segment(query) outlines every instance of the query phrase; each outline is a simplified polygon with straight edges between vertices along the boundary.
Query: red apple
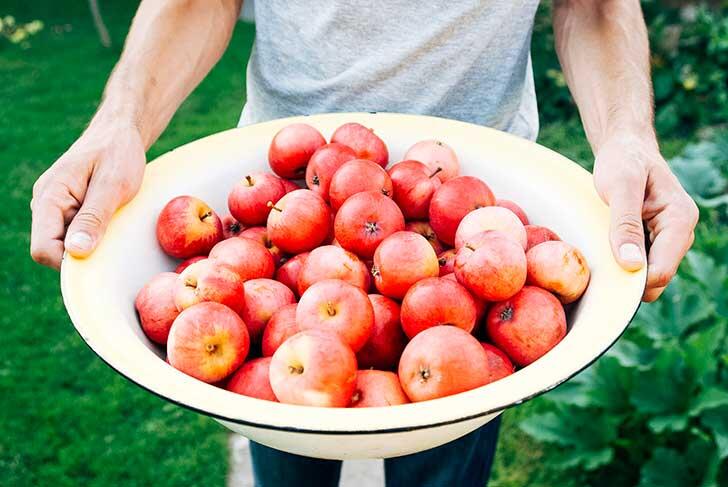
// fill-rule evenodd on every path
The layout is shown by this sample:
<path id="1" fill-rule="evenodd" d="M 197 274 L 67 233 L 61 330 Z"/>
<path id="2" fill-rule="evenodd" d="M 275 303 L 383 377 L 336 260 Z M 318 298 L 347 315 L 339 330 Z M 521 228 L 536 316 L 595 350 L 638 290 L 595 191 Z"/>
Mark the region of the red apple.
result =
<path id="1" fill-rule="evenodd" d="M 360 368 L 372 368 L 382 370 L 389 370 L 396 369 L 400 356 L 406 344 L 406 338 L 401 328 L 400 321 L 400 308 L 396 301 L 378 294 L 369 294 L 374 314 L 374 324 L 371 336 L 364 346 L 357 354 L 357 360 Z"/>
<path id="2" fill-rule="evenodd" d="M 388 170 L 392 183 L 394 193 L 393 198 L 402 210 L 406 220 L 423 220 L 428 218 L 430 202 L 434 193 L 441 184 L 440 179 L 422 163 L 414 160 L 405 160 L 394 165 Z"/>
<path id="3" fill-rule="evenodd" d="M 335 219 L 335 238 L 343 248 L 356 254 L 363 259 L 371 259 L 378 245 L 388 236 L 398 231 L 404 230 L 405 224 L 404 218 L 399 208 L 394 201 L 376 190 L 354 194 L 344 203 L 337 213 Z"/>
<path id="4" fill-rule="evenodd" d="M 279 177 L 269 173 L 256 173 L 247 176 L 233 186 L 228 198 L 228 208 L 233 217 L 246 226 L 264 225 L 270 212 L 269 202 L 275 203 L 286 194 L 282 181 Z"/>
<path id="5" fill-rule="evenodd" d="M 411 401 L 415 402 L 440 398 L 477 388 L 487 383 L 489 376 L 489 366 L 486 354 L 480 343 L 466 331 L 454 326 L 435 326 L 420 333 L 409 342 L 400 359 L 398 374 L 403 389 Z"/>
<path id="6" fill-rule="evenodd" d="M 181 312 L 175 320 L 170 330 L 167 346 L 169 364 L 186 374 L 208 383 L 213 383 L 221 381 L 242 365 L 249 351 L 249 336 L 244 322 L 235 312 L 226 306 L 213 302 L 202 302 L 188 308 Z"/>
<path id="7" fill-rule="evenodd" d="M 275 273 L 275 279 L 288 287 L 298 296 L 298 278 L 304 263 L 310 252 L 304 252 L 293 257 L 286 261 Z"/>
<path id="8" fill-rule="evenodd" d="M 505 208 L 510 210 L 517 216 L 524 226 L 529 224 L 529 220 L 524 210 L 518 205 L 514 202 L 510 200 L 504 199 L 497 199 L 495 204 L 499 207 Z"/>
<path id="9" fill-rule="evenodd" d="M 483 342 L 480 342 L 487 355 L 489 366 L 489 374 L 488 383 L 494 382 L 512 374 L 515 370 L 514 365 L 506 354 L 498 348 L 491 344 Z"/>
<path id="10" fill-rule="evenodd" d="M 355 152 L 347 146 L 335 143 L 331 143 L 320 147 L 312 156 L 307 167 L 306 174 L 306 183 L 309 189 L 321 196 L 325 201 L 329 202 L 329 189 L 331 181 L 335 172 L 345 163 L 356 158 Z"/>
<path id="11" fill-rule="evenodd" d="M 552 292 L 557 296 L 562 303 L 566 304 L 574 302 L 582 296 L 590 280 L 590 271 L 585 258 L 578 249 L 562 241 L 548 241 L 540 244 L 529 250 L 526 255 L 527 263 L 527 280 L 528 284 L 537 286 Z"/>
<path id="12" fill-rule="evenodd" d="M 529 365 L 545 354 L 563 339 L 567 331 L 565 315 L 562 305 L 556 297 L 549 292 L 533 286 L 524 286 L 522 290 L 511 298 L 494 304 L 488 313 L 486 322 L 488 334 L 494 344 L 508 355 L 512 361 L 521 366 Z"/>
<path id="13" fill-rule="evenodd" d="M 436 253 L 426 239 L 417 233 L 403 231 L 394 233 L 382 241 L 375 251 L 372 272 L 377 290 L 383 295 L 397 299 L 402 299 L 413 284 L 421 280 L 430 277 L 437 277 L 439 273 L 439 266 Z"/>
<path id="14" fill-rule="evenodd" d="M 266 227 L 262 226 L 258 227 L 251 227 L 244 230 L 238 237 L 251 239 L 260 243 L 269 251 L 273 258 L 276 267 L 280 264 L 283 254 L 282 250 L 273 243 L 268 236 L 268 231 Z"/>
<path id="15" fill-rule="evenodd" d="M 221 221 L 214 211 L 203 200 L 190 196 L 178 196 L 167 203 L 158 216 L 156 227 L 156 234 L 158 241 L 164 252 L 173 257 L 183 259 L 199 255 L 207 254 L 212 247 L 223 238 L 223 233 Z"/>
<path id="16" fill-rule="evenodd" d="M 337 334 L 318 330 L 306 330 L 290 337 L 277 349 L 272 358 L 269 375 L 271 386 L 277 399 L 283 403 L 323 407 L 345 407 L 349 405 L 356 385 L 357 364 L 355 356 L 350 347 L 345 344 Z"/>
<path id="17" fill-rule="evenodd" d="M 227 239 L 215 245 L 209 254 L 208 258 L 215 262 L 228 267 L 235 271 L 240 277 L 244 281 L 257 278 L 272 278 L 275 271 L 275 263 L 272 255 L 265 246 L 258 241 L 248 238 L 234 237 L 236 238 Z"/>
<path id="18" fill-rule="evenodd" d="M 312 250 L 303 265 L 298 277 L 297 286 L 299 295 L 303 294 L 314 283 L 327 279 L 340 279 L 367 291 L 369 284 L 368 270 L 365 264 L 352 253 L 334 245 L 327 245 Z"/>
<path id="19" fill-rule="evenodd" d="M 359 370 L 357 374 L 355 391 L 352 396 L 350 407 L 356 408 L 367 407 L 381 407 L 397 405 L 409 403 L 409 400 L 402 389 L 397 374 L 392 372 L 376 370 Z"/>
<path id="20" fill-rule="evenodd" d="M 259 342 L 262 336 L 263 331 L 274 312 L 286 305 L 295 303 L 295 297 L 292 291 L 283 284 L 273 280 L 264 278 L 262 279 L 253 279 L 245 282 L 244 286 L 245 290 L 245 305 L 242 316 L 248 328 L 252 342 Z"/>
<path id="21" fill-rule="evenodd" d="M 412 221 L 405 224 L 405 230 L 417 233 L 421 235 L 429 242 L 436 254 L 442 253 L 445 249 L 442 243 L 438 239 L 433 229 L 427 221 Z"/>
<path id="22" fill-rule="evenodd" d="M 546 227 L 535 225 L 526 225 L 525 228 L 527 236 L 527 244 L 526 251 L 539 244 L 548 241 L 558 241 L 562 239 L 554 232 Z"/>
<path id="23" fill-rule="evenodd" d="M 410 339 L 426 329 L 440 325 L 451 325 L 462 329 L 469 333 L 475 328 L 477 313 L 475 300 L 465 288 L 458 283 L 446 278 L 433 277 L 419 281 L 409 289 L 402 302 L 400 318 L 403 330 Z"/>
<path id="24" fill-rule="evenodd" d="M 374 133 L 373 129 L 368 128 L 358 123 L 348 123 L 339 127 L 332 135 L 331 142 L 338 143 L 348 146 L 355 151 L 357 158 L 370 160 L 378 164 L 383 168 L 387 165 L 389 156 L 387 148 L 384 142 Z"/>
<path id="25" fill-rule="evenodd" d="M 454 273 L 454 267 L 457 250 L 453 249 L 448 249 L 438 254 L 439 274 L 441 278 L 449 274 Z"/>
<path id="26" fill-rule="evenodd" d="M 524 226 L 515 214 L 511 210 L 495 206 L 477 209 L 467 214 L 460 223 L 457 230 L 455 240 L 455 248 L 459 249 L 472 237 L 484 231 L 491 230 L 496 230 L 520 244 L 525 251 L 527 243 L 527 238 Z"/>
<path id="27" fill-rule="evenodd" d="M 235 271 L 210 259 L 205 259 L 191 265 L 177 277 L 174 300 L 179 311 L 201 302 L 216 302 L 227 306 L 242 315 L 245 301 L 243 281 Z"/>
<path id="28" fill-rule="evenodd" d="M 377 191 L 386 196 L 392 197 L 392 182 L 386 171 L 380 166 L 368 160 L 358 159 L 354 159 L 343 164 L 333 175 L 330 182 L 329 191 L 329 199 L 331 206 L 334 211 L 338 211 L 342 204 L 351 196 L 357 193 L 368 191 Z"/>
<path id="29" fill-rule="evenodd" d="M 286 194 L 296 190 L 299 189 L 303 189 L 296 182 L 289 179 L 285 179 L 281 179 Z"/>
<path id="30" fill-rule="evenodd" d="M 272 359 L 269 357 L 251 359 L 234 373 L 227 384 L 226 389 L 232 392 L 254 398 L 276 402 L 278 401 L 270 385 L 269 374 L 270 364 Z"/>
<path id="31" fill-rule="evenodd" d="M 268 217 L 267 227 L 269 239 L 283 251 L 292 254 L 296 254 L 309 251 L 318 246 L 325 240 L 328 235 L 331 217 L 329 208 L 323 199 L 310 190 L 300 189 L 287 194 L 272 206 L 272 210 Z"/>
<path id="32" fill-rule="evenodd" d="M 463 217 L 474 209 L 491 206 L 496 202 L 492 192 L 484 182 L 477 178 L 469 176 L 460 176 L 447 181 L 438 188 L 432 198 L 429 211 L 429 222 L 441 242 L 450 246 L 454 245 L 456 231 Z"/>
<path id="33" fill-rule="evenodd" d="M 283 306 L 274 312 L 264 330 L 262 338 L 262 352 L 263 356 L 272 356 L 281 344 L 288 338 L 301 331 L 298 326 L 295 319 L 297 304 L 294 303 Z"/>
<path id="34" fill-rule="evenodd" d="M 178 264 L 174 271 L 176 274 L 180 274 L 188 267 L 198 261 L 203 260 L 207 258 L 207 256 L 196 256 L 187 259 Z"/>
<path id="35" fill-rule="evenodd" d="M 372 305 L 366 293 L 358 287 L 338 279 L 327 279 L 316 283 L 311 286 L 302 294 L 296 310 L 296 321 L 301 330 L 318 329 L 337 333 L 355 352 L 361 349 L 370 337 L 374 326 L 374 315 Z"/>
<path id="36" fill-rule="evenodd" d="M 179 313 L 175 304 L 174 297 L 177 274 L 170 272 L 163 272 L 154 276 L 138 293 L 135 300 L 135 308 L 139 315 L 142 329 L 150 340 L 165 346 L 172 323 Z"/>
<path id="37" fill-rule="evenodd" d="M 419 161 L 427 166 L 430 174 L 435 174 L 443 183 L 458 176 L 459 172 L 459 162 L 457 156 L 452 148 L 443 142 L 435 140 L 425 140 L 417 143 L 408 149 L 403 159 L 410 159 Z"/>
<path id="38" fill-rule="evenodd" d="M 223 231 L 223 238 L 226 239 L 239 236 L 238 235 L 242 232 L 244 228 L 242 224 L 235 219 L 232 215 L 228 214 L 221 218 L 221 220 Z"/>
<path id="39" fill-rule="evenodd" d="M 274 136 L 269 149 L 268 158 L 271 169 L 280 177 L 290 179 L 296 179 L 303 178 L 310 158 L 318 148 L 326 144 L 326 141 L 319 131 L 309 125 L 301 123 L 287 125 Z"/>

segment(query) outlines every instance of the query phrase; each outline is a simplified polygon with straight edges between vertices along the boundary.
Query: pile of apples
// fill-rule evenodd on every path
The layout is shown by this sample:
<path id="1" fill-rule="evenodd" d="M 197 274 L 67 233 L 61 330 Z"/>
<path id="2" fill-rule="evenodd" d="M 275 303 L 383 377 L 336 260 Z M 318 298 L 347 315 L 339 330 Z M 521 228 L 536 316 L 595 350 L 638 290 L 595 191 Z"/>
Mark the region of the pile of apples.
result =
<path id="1" fill-rule="evenodd" d="M 175 197 L 160 211 L 156 229 L 158 242 L 168 255 L 183 260 L 175 270 L 154 276 L 139 292 L 135 303 L 144 332 L 151 340 L 166 347 L 168 364 L 195 378 L 250 397 L 293 404 L 326 407 L 376 407 L 428 400 L 463 392 L 496 381 L 537 360 L 555 346 L 568 332 L 563 304 L 575 302 L 587 288 L 590 272 L 582 253 L 544 226 L 531 225 L 524 211 L 513 201 L 496 199 L 486 183 L 475 177 L 459 175 L 459 160 L 449 145 L 433 140 L 419 141 L 408 150 L 403 160 L 386 169 L 389 158 L 387 146 L 373 131 L 357 123 L 347 123 L 334 131 L 329 144 L 317 129 L 305 124 L 289 124 L 274 136 L 267 156 L 273 173 L 243 174 L 228 195 L 229 214 L 221 218 L 204 202 L 192 196 Z M 306 190 L 293 181 L 305 179 Z"/>

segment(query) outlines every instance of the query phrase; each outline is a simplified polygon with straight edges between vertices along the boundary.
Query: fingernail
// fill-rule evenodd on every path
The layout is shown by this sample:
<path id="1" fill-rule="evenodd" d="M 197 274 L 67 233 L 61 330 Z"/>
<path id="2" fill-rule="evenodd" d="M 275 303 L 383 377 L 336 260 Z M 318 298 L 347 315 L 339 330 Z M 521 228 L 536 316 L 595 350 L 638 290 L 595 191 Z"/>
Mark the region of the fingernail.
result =
<path id="1" fill-rule="evenodd" d="M 626 243 L 621 246 L 619 250 L 619 254 L 621 259 L 627 262 L 642 262 L 643 258 L 642 253 L 640 249 L 636 244 L 630 243 Z"/>
<path id="2" fill-rule="evenodd" d="M 68 242 L 68 246 L 81 251 L 90 250 L 93 242 L 91 236 L 85 232 L 76 232 L 69 237 Z"/>

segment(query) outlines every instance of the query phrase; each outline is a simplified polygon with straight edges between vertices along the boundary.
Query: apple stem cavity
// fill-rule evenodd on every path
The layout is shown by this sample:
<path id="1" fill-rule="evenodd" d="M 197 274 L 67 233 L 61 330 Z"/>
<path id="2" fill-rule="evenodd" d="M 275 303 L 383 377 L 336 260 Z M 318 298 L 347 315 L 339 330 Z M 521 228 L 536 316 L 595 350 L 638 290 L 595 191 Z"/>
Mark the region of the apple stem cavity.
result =
<path id="1" fill-rule="evenodd" d="M 429 368 L 421 365 L 419 371 L 420 378 L 420 382 L 423 383 L 427 382 L 431 375 Z"/>
<path id="2" fill-rule="evenodd" d="M 512 319 L 513 315 L 513 309 L 512 305 L 509 304 L 508 303 L 500 314 L 500 319 L 503 321 L 508 321 Z"/>
<path id="3" fill-rule="evenodd" d="M 253 186 L 254 184 L 252 177 L 250 175 L 246 175 L 245 178 L 249 186 Z"/>
<path id="4" fill-rule="evenodd" d="M 217 351 L 217 345 L 208 343 L 208 344 L 205 345 L 205 350 L 209 353 L 211 354 Z"/>
<path id="5" fill-rule="evenodd" d="M 289 365 L 288 369 L 291 374 L 297 374 L 299 375 L 303 373 L 304 371 L 304 369 L 302 365 L 292 366 L 294 365 Z"/>
<path id="6" fill-rule="evenodd" d="M 384 188 L 382 188 L 381 191 L 382 194 L 386 196 L 390 196 L 390 191 Z"/>
<path id="7" fill-rule="evenodd" d="M 312 178 L 312 184 L 315 185 L 320 185 L 320 179 L 318 175 L 314 175 Z"/>
<path id="8" fill-rule="evenodd" d="M 379 228 L 378 229 L 378 224 L 375 222 L 366 222 L 365 225 L 365 231 L 370 234 L 374 234 L 378 232 Z"/>
<path id="9" fill-rule="evenodd" d="M 439 266 L 443 266 L 446 265 L 447 261 L 445 258 L 439 258 L 438 261 Z"/>
<path id="10" fill-rule="evenodd" d="M 372 276 L 375 277 L 379 276 L 380 273 L 378 268 L 376 266 L 372 266 L 371 271 Z"/>
<path id="11" fill-rule="evenodd" d="M 327 303 L 327 314 L 332 317 L 336 315 L 336 311 L 333 305 L 329 300 Z"/>

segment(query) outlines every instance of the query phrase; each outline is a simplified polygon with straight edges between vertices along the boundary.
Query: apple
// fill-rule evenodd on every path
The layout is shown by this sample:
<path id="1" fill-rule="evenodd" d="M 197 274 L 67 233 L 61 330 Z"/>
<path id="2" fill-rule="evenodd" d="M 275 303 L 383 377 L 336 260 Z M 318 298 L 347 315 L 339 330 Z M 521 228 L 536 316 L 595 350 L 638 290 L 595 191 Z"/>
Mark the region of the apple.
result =
<path id="1" fill-rule="evenodd" d="M 324 201 L 329 201 L 329 190 L 331 181 L 335 172 L 345 163 L 356 158 L 355 152 L 347 146 L 335 143 L 330 143 L 321 147 L 312 155 L 306 170 L 306 175 L 305 179 L 308 188 L 316 193 L 324 199 Z"/>
<path id="2" fill-rule="evenodd" d="M 455 262 L 455 275 L 458 281 L 462 284 L 477 298 L 488 301 L 497 301 L 509 298 L 518 292 L 526 282 L 527 260 L 522 247 L 517 242 L 498 231 L 485 231 L 475 235 L 462 246 L 457 254 Z"/>
<path id="3" fill-rule="evenodd" d="M 556 297 L 548 291 L 532 286 L 524 286 L 522 290 L 511 298 L 494 304 L 488 313 L 486 323 L 488 334 L 495 345 L 507 354 L 512 361 L 521 366 L 527 366 L 541 357 L 562 340 L 567 330 L 564 310 L 562 305 Z"/>
<path id="4" fill-rule="evenodd" d="M 186 374 L 205 382 L 212 383 L 221 381 L 242 365 L 249 351 L 249 336 L 245 324 L 238 314 L 225 305 L 213 302 L 201 302 L 182 311 L 174 321 L 170 330 L 167 345 L 167 355 L 170 365 Z"/>
<path id="5" fill-rule="evenodd" d="M 273 258 L 275 266 L 278 267 L 283 257 L 283 251 L 273 243 L 268 236 L 268 229 L 264 226 L 259 226 L 257 227 L 251 227 L 244 230 L 239 236 L 240 237 L 254 240 L 260 243 L 269 251 Z"/>
<path id="6" fill-rule="evenodd" d="M 281 307 L 274 312 L 264 330 L 262 338 L 262 356 L 272 356 L 281 344 L 288 338 L 301 331 L 298 326 L 295 319 L 297 304 L 293 303 Z"/>
<path id="7" fill-rule="evenodd" d="M 288 125 L 276 133 L 271 143 L 268 154 L 269 165 L 274 172 L 282 178 L 291 179 L 299 179 L 304 177 L 307 165 L 311 157 L 318 148 L 326 144 L 326 141 L 319 131 L 309 125 L 301 123 L 297 123 Z"/>
<path id="8" fill-rule="evenodd" d="M 399 208 L 393 200 L 377 191 L 369 191 L 356 194 L 347 199 L 336 214 L 335 221 L 335 237 L 340 246 L 364 259 L 371 259 L 378 245 L 388 236 L 398 231 L 404 230 L 405 224 L 404 218 Z"/>
<path id="9" fill-rule="evenodd" d="M 295 293 L 298 297 L 298 278 L 304 263 L 310 252 L 304 252 L 289 259 L 282 265 L 278 269 L 275 274 L 275 279 L 285 285 Z"/>
<path id="10" fill-rule="evenodd" d="M 156 233 L 157 239 L 164 252 L 173 257 L 183 259 L 199 255 L 207 254 L 212 247 L 223 238 L 222 224 L 218 216 L 206 203 L 199 199 L 191 196 L 178 196 L 167 203 L 159 214 L 156 225 Z"/>
<path id="11" fill-rule="evenodd" d="M 400 356 L 406 344 L 406 338 L 401 328 L 400 321 L 400 306 L 396 301 L 378 294 L 370 294 L 369 298 L 374 312 L 374 326 L 370 337 L 362 349 L 357 352 L 357 360 L 360 368 L 372 368 L 382 370 L 389 370 L 396 369 Z"/>
<path id="12" fill-rule="evenodd" d="M 478 329 L 478 325 L 487 312 L 488 303 L 485 301 L 475 296 L 471 292 L 471 296 L 475 304 L 476 312 L 476 324 L 472 332 L 475 336 L 479 330 Z M 453 282 L 459 283 L 454 272 L 439 277 L 449 280 Z"/>
<path id="13" fill-rule="evenodd" d="M 436 174 L 441 181 L 445 182 L 458 176 L 459 172 L 459 161 L 453 149 L 443 142 L 435 140 L 425 140 L 417 143 L 410 147 L 405 154 L 404 159 L 410 159 L 419 161 L 427 166 L 430 174 Z"/>
<path id="14" fill-rule="evenodd" d="M 514 365 L 506 354 L 494 345 L 485 342 L 481 342 L 482 347 L 486 353 L 489 365 L 488 369 L 489 373 L 488 383 L 494 382 L 512 374 L 515 370 Z"/>
<path id="15" fill-rule="evenodd" d="M 466 331 L 454 326 L 435 326 L 422 331 L 409 342 L 402 354 L 399 365 L 398 374 L 403 389 L 410 400 L 416 402 L 440 398 L 477 388 L 487 383 L 489 376 L 489 365 L 486 353 L 476 338 Z"/>
<path id="16" fill-rule="evenodd" d="M 276 350 L 272 357 L 269 375 L 271 386 L 278 400 L 283 403 L 323 407 L 347 407 L 350 403 L 356 384 L 357 363 L 354 353 L 337 334 L 320 330 L 306 330 L 291 336 Z"/>
<path id="17" fill-rule="evenodd" d="M 546 227 L 535 225 L 526 225 L 525 228 L 527 236 L 527 244 L 526 251 L 539 244 L 548 241 L 558 241 L 562 239 L 554 232 Z"/>
<path id="18" fill-rule="evenodd" d="M 436 254 L 442 253 L 445 249 L 442 243 L 438 239 L 433 229 L 427 221 L 413 221 L 406 223 L 404 230 L 417 233 L 424 237 L 432 247 Z"/>
<path id="19" fill-rule="evenodd" d="M 285 179 L 281 179 L 286 194 L 296 190 L 299 189 L 303 189 L 296 182 L 289 179 Z"/>
<path id="20" fill-rule="evenodd" d="M 243 281 L 258 278 L 272 278 L 275 271 L 275 263 L 272 255 L 265 246 L 258 241 L 248 238 L 235 237 L 221 241 L 212 248 L 208 257 L 210 260 L 230 268 L 238 274 Z"/>
<path id="21" fill-rule="evenodd" d="M 268 357 L 259 358 L 253 359 L 243 364 L 241 368 L 236 371 L 229 380 L 225 388 L 232 392 L 246 396 L 269 401 L 278 402 L 274 394 L 270 384 L 269 374 L 270 364 L 272 359 Z"/>
<path id="22" fill-rule="evenodd" d="M 318 246 L 325 240 L 328 235 L 331 217 L 329 208 L 321 197 L 309 190 L 301 189 L 287 194 L 272 206 L 272 210 L 268 217 L 267 226 L 268 236 L 272 242 L 284 252 L 295 254 L 309 251 Z"/>
<path id="23" fill-rule="evenodd" d="M 457 282 L 446 278 L 432 277 L 420 281 L 412 286 L 402 300 L 400 318 L 403 330 L 410 339 L 426 329 L 440 325 L 449 325 L 460 328 L 469 333 L 474 329 L 476 323 L 477 311 L 475 300 L 463 286 Z"/>
<path id="24" fill-rule="evenodd" d="M 392 184 L 394 193 L 393 198 L 401 209 L 406 219 L 411 220 L 423 220 L 428 218 L 430 202 L 434 193 L 441 184 L 440 179 L 422 163 L 414 160 L 405 160 L 392 166 L 388 171 Z"/>
<path id="25" fill-rule="evenodd" d="M 229 238 L 236 237 L 242 232 L 244 228 L 242 224 L 235 219 L 232 215 L 226 214 L 221 220 L 223 231 L 223 239 L 227 239 Z"/>
<path id="26" fill-rule="evenodd" d="M 356 408 L 367 407 L 381 407 L 397 405 L 409 403 L 409 400 L 402 389 L 397 374 L 388 371 L 374 370 L 358 370 L 356 378 L 356 387 L 351 399 L 350 407 Z"/>
<path id="27" fill-rule="evenodd" d="M 368 269 L 364 263 L 358 259 L 356 255 L 340 247 L 326 244 L 311 251 L 303 264 L 298 277 L 297 286 L 299 295 L 303 294 L 314 283 L 327 279 L 339 279 L 361 288 L 366 292 L 369 285 Z"/>
<path id="28" fill-rule="evenodd" d="M 333 210 L 337 212 L 346 199 L 355 194 L 366 191 L 377 191 L 386 196 L 391 197 L 393 190 L 392 182 L 386 171 L 380 166 L 369 160 L 357 159 L 353 159 L 343 164 L 333 175 L 330 182 L 329 191 L 329 201 Z"/>
<path id="29" fill-rule="evenodd" d="M 228 207 L 231 215 L 245 226 L 264 225 L 271 210 L 267 203 L 279 201 L 286 193 L 281 178 L 269 173 L 260 173 L 248 175 L 233 186 L 228 198 Z"/>
<path id="30" fill-rule="evenodd" d="M 496 206 L 491 206 L 477 209 L 467 214 L 462 220 L 457 228 L 455 240 L 455 248 L 459 249 L 473 236 L 487 230 L 497 230 L 520 244 L 525 251 L 527 243 L 527 238 L 524 226 L 515 214 L 511 210 Z"/>
<path id="31" fill-rule="evenodd" d="M 175 294 L 174 298 L 177 309 L 181 311 L 200 302 L 216 302 L 227 306 L 237 313 L 242 314 L 245 302 L 243 281 L 235 271 L 210 259 L 205 259 L 192 264 L 177 276 L 177 281 L 175 285 Z"/>
<path id="32" fill-rule="evenodd" d="M 179 313 L 175 304 L 174 297 L 178 274 L 171 272 L 161 272 L 148 281 L 138 293 L 135 300 L 135 308 L 138 313 L 143 330 L 149 339 L 162 345 L 166 345 L 168 334 L 173 322 Z"/>
<path id="33" fill-rule="evenodd" d="M 296 312 L 296 321 L 301 330 L 319 329 L 336 333 L 356 352 L 361 349 L 371 336 L 374 325 L 374 314 L 372 305 L 366 293 L 358 287 L 338 279 L 328 279 L 318 282 L 309 287 L 302 295 L 299 301 Z"/>
<path id="34" fill-rule="evenodd" d="M 454 267 L 456 256 L 457 251 L 454 249 L 448 249 L 438 254 L 439 273 L 440 277 L 443 277 L 450 274 L 454 273 Z"/>
<path id="35" fill-rule="evenodd" d="M 347 123 L 337 128 L 332 135 L 331 142 L 345 145 L 353 149 L 359 159 L 371 160 L 384 168 L 388 162 L 389 156 L 387 148 L 384 142 L 374 133 L 373 129 L 368 128 L 358 123 Z"/>
<path id="36" fill-rule="evenodd" d="M 188 267 L 198 261 L 203 260 L 207 258 L 207 256 L 196 256 L 187 259 L 178 264 L 175 268 L 173 273 L 180 274 Z"/>
<path id="37" fill-rule="evenodd" d="M 439 276 L 439 266 L 436 253 L 426 239 L 418 233 L 402 231 L 396 232 L 384 239 L 375 251 L 373 262 L 372 273 L 377 290 L 383 295 L 397 299 L 402 299 L 412 285 L 425 278 Z"/>
<path id="38" fill-rule="evenodd" d="M 499 207 L 505 208 L 510 210 L 517 216 L 524 226 L 529 224 L 529 220 L 524 210 L 518 205 L 514 202 L 510 200 L 504 199 L 497 199 L 495 205 Z"/>
<path id="39" fill-rule="evenodd" d="M 242 315 L 242 317 L 246 324 L 252 341 L 256 343 L 260 341 L 265 327 L 275 311 L 286 305 L 295 303 L 295 297 L 292 291 L 283 284 L 271 279 L 262 278 L 249 280 L 244 283 L 245 293 L 245 306 Z"/>
<path id="40" fill-rule="evenodd" d="M 527 283 L 550 291 L 556 295 L 562 303 L 566 304 L 574 302 L 582 296 L 590 280 L 590 271 L 585 258 L 578 249 L 562 241 L 548 241 L 535 246 L 526 253 L 527 267 Z"/>
<path id="41" fill-rule="evenodd" d="M 474 209 L 491 206 L 496 202 L 491 190 L 484 182 L 477 178 L 469 176 L 459 176 L 445 182 L 436 190 L 430 202 L 429 215 L 429 221 L 439 240 L 450 247 L 454 245 L 456 231 L 463 217 Z"/>

